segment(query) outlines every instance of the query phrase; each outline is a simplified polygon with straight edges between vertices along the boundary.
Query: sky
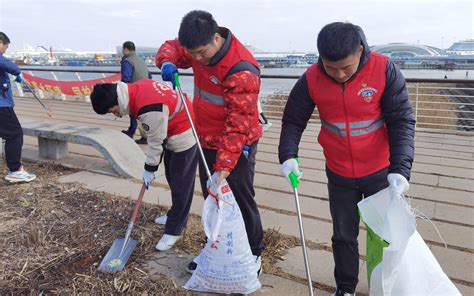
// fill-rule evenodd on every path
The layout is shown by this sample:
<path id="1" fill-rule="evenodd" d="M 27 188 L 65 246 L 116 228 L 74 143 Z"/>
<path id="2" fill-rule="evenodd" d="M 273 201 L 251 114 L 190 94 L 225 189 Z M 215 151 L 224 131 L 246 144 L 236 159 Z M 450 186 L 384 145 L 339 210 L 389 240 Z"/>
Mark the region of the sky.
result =
<path id="1" fill-rule="evenodd" d="M 219 25 L 227 27 L 243 42 L 271 52 L 315 52 L 317 35 L 324 25 L 336 21 L 348 21 L 361 26 L 364 30 L 370 45 L 375 45 L 395 42 L 428 45 L 447 49 L 454 41 L 473 39 L 474 24 L 473 20 L 474 8 L 474 0 L 397 0 L 360 1 L 276 0 L 129 0 L 0 0 L 0 30 L 6 33 L 11 40 L 9 51 L 22 50 L 26 45 L 51 47 L 58 49 L 71 49 L 75 51 L 115 51 L 115 47 L 130 39 L 138 46 L 158 47 L 166 40 L 176 38 L 182 17 L 191 10 L 198 9 L 210 11 Z"/>

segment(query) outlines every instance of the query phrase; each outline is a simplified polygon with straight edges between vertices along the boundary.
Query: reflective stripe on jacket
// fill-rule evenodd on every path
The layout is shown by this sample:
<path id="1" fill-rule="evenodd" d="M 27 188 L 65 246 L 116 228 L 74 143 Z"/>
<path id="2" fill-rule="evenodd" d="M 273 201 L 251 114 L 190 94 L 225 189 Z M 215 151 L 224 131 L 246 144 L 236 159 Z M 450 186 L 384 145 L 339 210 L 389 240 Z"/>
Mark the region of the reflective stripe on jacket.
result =
<path id="1" fill-rule="evenodd" d="M 389 166 L 389 138 L 382 111 L 381 100 L 386 84 L 386 77 L 387 57 L 377 53 L 371 53 L 368 62 L 354 78 L 343 84 L 335 82 L 322 71 L 317 64 L 309 68 L 306 75 L 309 93 L 319 112 L 322 126 L 317 140 L 323 148 L 327 167 L 332 171 L 339 175 L 350 178 L 355 178 L 368 175 Z"/>

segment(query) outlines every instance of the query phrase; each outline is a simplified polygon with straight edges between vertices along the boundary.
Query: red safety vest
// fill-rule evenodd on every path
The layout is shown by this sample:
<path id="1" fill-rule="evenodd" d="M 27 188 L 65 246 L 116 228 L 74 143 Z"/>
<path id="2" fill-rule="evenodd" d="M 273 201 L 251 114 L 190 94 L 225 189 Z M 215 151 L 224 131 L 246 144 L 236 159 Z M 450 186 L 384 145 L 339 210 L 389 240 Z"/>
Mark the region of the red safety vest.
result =
<path id="1" fill-rule="evenodd" d="M 322 126 L 317 140 L 323 148 L 327 167 L 338 175 L 349 178 L 356 178 L 369 175 L 389 166 L 389 142 L 388 133 L 382 113 L 381 100 L 386 84 L 386 74 L 387 58 L 381 54 L 372 52 L 367 63 L 358 74 L 343 86 L 330 78 L 319 68 L 318 64 L 311 66 L 306 73 L 307 82 L 310 95 L 317 107 L 320 117 Z"/>
<path id="2" fill-rule="evenodd" d="M 225 127 L 226 115 L 224 105 L 224 90 L 222 83 L 230 69 L 239 62 L 246 61 L 259 68 L 258 64 L 252 55 L 238 39 L 231 35 L 231 44 L 226 54 L 217 64 L 210 66 L 206 66 L 193 59 L 191 63 L 195 77 L 194 82 L 194 95 L 193 104 L 196 118 L 195 124 L 200 137 L 211 136 L 222 136 Z M 258 112 L 257 111 L 252 119 L 251 126 L 259 126 L 258 116 Z M 247 139 L 249 145 L 258 139 Z"/>
<path id="3" fill-rule="evenodd" d="M 167 85 L 148 79 L 144 79 L 128 85 L 129 97 L 129 109 L 131 114 L 136 118 L 138 118 L 139 112 L 142 108 L 148 105 L 159 104 L 163 104 L 167 106 L 169 111 L 168 126 L 168 137 L 180 134 L 190 129 L 190 124 L 181 101 L 177 93 Z M 191 101 L 187 99 L 186 94 L 185 96 L 188 108 L 192 114 L 193 114 Z"/>

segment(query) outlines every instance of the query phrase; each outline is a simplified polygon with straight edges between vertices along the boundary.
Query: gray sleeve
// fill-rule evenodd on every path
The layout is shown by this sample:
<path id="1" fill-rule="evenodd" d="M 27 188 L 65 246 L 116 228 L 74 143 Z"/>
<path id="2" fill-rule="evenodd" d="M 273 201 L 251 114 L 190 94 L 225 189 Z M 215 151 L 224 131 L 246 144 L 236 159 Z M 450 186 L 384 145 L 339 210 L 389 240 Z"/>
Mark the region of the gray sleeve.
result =
<path id="1" fill-rule="evenodd" d="M 161 162 L 163 150 L 163 143 L 167 137 L 168 123 L 168 108 L 166 105 L 162 105 L 162 111 L 151 111 L 140 114 L 138 118 L 142 124 L 144 129 L 147 136 L 147 140 L 148 144 L 146 156 L 145 167 L 146 171 L 154 172 L 158 170 L 158 167 Z"/>

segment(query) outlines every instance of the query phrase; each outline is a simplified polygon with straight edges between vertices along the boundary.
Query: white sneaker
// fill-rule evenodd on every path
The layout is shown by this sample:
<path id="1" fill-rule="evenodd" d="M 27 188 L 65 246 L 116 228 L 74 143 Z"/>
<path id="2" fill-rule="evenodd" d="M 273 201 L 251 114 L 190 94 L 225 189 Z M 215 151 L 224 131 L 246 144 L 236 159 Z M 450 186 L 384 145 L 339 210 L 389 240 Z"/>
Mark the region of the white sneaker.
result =
<path id="1" fill-rule="evenodd" d="M 162 216 L 157 216 L 157 217 L 154 221 L 154 223 L 161 225 L 165 225 L 167 221 L 167 216 L 166 214 Z"/>
<path id="2" fill-rule="evenodd" d="M 176 236 L 165 234 L 164 234 L 162 238 L 159 241 L 156 246 L 156 249 L 159 251 L 166 251 L 173 247 L 173 246 L 178 240 L 181 236 Z"/>
<path id="3" fill-rule="evenodd" d="M 272 124 L 271 122 L 267 122 L 267 123 L 262 125 L 262 130 L 265 131 L 269 129 L 272 125 Z"/>
<path id="4" fill-rule="evenodd" d="M 22 168 L 24 167 L 19 167 L 21 168 L 17 171 L 13 172 L 8 172 L 7 176 L 5 178 L 8 182 L 13 183 L 30 182 L 36 179 L 36 175 L 29 173 Z"/>

